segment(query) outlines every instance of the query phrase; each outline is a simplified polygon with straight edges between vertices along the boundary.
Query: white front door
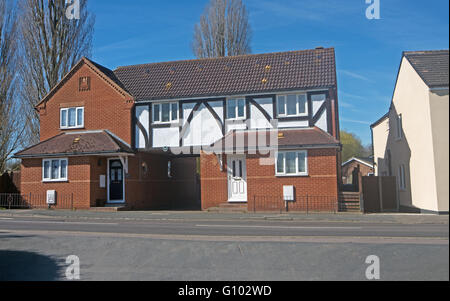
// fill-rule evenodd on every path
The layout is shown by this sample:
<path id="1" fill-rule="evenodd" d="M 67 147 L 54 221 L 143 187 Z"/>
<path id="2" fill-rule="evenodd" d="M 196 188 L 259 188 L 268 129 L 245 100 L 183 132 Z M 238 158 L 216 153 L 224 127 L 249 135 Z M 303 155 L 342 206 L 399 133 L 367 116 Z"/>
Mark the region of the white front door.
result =
<path id="1" fill-rule="evenodd" d="M 228 180 L 229 202 L 247 202 L 247 182 L 246 163 L 245 156 L 228 156 L 227 165 L 228 176 Z"/>

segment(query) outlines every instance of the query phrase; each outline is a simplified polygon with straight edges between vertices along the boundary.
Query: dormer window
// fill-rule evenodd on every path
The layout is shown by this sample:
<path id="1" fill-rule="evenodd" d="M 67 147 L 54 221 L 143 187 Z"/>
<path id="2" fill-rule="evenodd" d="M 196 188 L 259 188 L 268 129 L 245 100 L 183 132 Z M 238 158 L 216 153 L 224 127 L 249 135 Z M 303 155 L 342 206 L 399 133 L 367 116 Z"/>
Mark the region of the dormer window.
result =
<path id="1" fill-rule="evenodd" d="M 63 129 L 70 129 L 83 128 L 84 126 L 84 107 L 72 107 L 70 108 L 64 108 L 60 110 L 60 128 Z"/>

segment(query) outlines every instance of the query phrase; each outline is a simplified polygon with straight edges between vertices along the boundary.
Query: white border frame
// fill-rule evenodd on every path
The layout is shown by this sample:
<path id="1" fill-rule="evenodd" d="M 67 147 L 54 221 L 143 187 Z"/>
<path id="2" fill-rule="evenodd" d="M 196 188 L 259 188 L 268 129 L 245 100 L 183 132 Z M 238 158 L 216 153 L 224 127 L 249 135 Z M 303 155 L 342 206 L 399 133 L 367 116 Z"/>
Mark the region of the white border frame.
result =
<path id="1" fill-rule="evenodd" d="M 151 112 L 151 116 L 149 116 L 152 124 L 171 124 L 178 123 L 180 119 L 180 105 L 178 101 L 172 101 L 168 102 L 158 102 L 152 103 Z M 170 121 L 162 121 L 162 104 L 166 104 L 168 103 L 169 105 L 169 113 Z M 155 105 L 159 105 L 160 106 L 159 113 L 159 121 L 155 121 L 154 118 L 154 109 Z M 176 120 L 172 120 L 172 107 L 173 103 L 177 105 L 177 118 Z"/>
<path id="2" fill-rule="evenodd" d="M 42 159 L 42 183 L 47 183 L 68 182 L 69 162 L 68 158 L 44 158 L 46 159 Z M 54 161 L 56 160 L 60 161 L 58 171 L 59 177 L 61 174 L 61 161 L 66 161 L 66 176 L 65 178 L 51 179 L 52 167 L 52 161 Z M 50 178 L 47 178 L 49 179 L 44 178 L 45 170 L 45 163 L 46 161 L 50 162 Z"/>
<path id="3" fill-rule="evenodd" d="M 308 151 L 306 150 L 285 150 L 281 151 L 277 151 L 275 155 L 275 176 L 278 177 L 305 177 L 309 176 L 308 155 Z M 287 174 L 285 173 L 286 169 L 285 161 L 286 156 L 284 154 L 283 161 L 284 173 L 279 173 L 277 169 L 278 161 L 278 155 L 281 153 L 285 154 L 288 153 L 295 153 L 297 154 L 296 159 L 296 173 Z M 306 171 L 304 172 L 298 172 L 298 162 L 299 164 L 298 158 L 299 153 L 304 153 L 306 154 L 305 159 L 305 165 Z"/>
<path id="4" fill-rule="evenodd" d="M 63 107 L 65 108 L 60 108 L 60 116 L 59 114 L 60 122 L 60 129 L 66 130 L 67 129 L 80 129 L 84 128 L 85 120 L 85 108 L 83 107 Z M 81 109 L 82 109 L 82 114 L 83 116 L 81 125 L 69 126 L 69 109 L 75 109 L 75 124 L 77 124 L 78 120 L 78 110 Z M 63 126 L 62 123 L 62 111 L 66 111 L 66 122 L 67 126 Z"/>
<path id="5" fill-rule="evenodd" d="M 125 184 L 126 180 L 125 175 L 125 167 L 120 157 L 116 157 L 112 158 L 108 158 L 107 161 L 107 173 L 106 171 L 107 177 L 107 204 L 124 204 L 126 203 L 125 190 Z M 122 173 L 123 185 L 122 200 L 115 200 L 111 201 L 110 198 L 110 161 L 117 161 L 117 160 L 121 162 L 122 166 Z"/>
<path id="6" fill-rule="evenodd" d="M 246 97 L 242 96 L 238 96 L 240 97 L 231 97 L 227 98 L 225 103 L 226 117 L 225 115 L 226 120 L 234 121 L 241 120 L 246 120 L 248 115 L 247 108 L 247 104 Z M 235 100 L 236 102 L 236 106 L 235 111 L 236 117 L 234 118 L 229 118 L 228 115 L 228 102 L 231 100 Z M 244 116 L 242 117 L 238 117 L 238 102 L 239 100 L 243 100 L 244 102 Z"/>
<path id="7" fill-rule="evenodd" d="M 305 117 L 309 116 L 309 107 L 308 94 L 306 93 L 289 93 L 285 94 L 277 94 L 276 97 L 276 103 L 275 101 L 276 109 L 276 117 L 282 118 L 297 117 Z M 287 99 L 288 95 L 295 95 L 297 104 L 296 103 L 297 114 L 293 115 L 288 115 L 287 112 Z M 285 110 L 285 114 L 279 114 L 278 107 L 279 97 L 285 97 L 285 106 L 284 104 Z M 305 113 L 300 113 L 299 114 L 300 110 L 299 103 L 300 105 L 299 98 L 300 96 L 305 96 L 306 100 L 305 105 Z"/>

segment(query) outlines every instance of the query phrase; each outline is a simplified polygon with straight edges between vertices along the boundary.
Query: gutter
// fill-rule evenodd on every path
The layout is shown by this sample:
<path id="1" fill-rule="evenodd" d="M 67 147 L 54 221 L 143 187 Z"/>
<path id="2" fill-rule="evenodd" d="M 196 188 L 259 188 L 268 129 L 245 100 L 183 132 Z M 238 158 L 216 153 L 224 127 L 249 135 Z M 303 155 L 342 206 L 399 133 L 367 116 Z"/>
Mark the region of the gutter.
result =
<path id="1" fill-rule="evenodd" d="M 118 156 L 116 155 L 123 156 L 132 156 L 136 155 L 134 153 L 130 153 L 118 151 L 117 152 L 105 151 L 106 152 L 102 152 L 80 153 L 68 153 L 48 154 L 26 155 L 14 155 L 13 158 L 17 159 L 21 159 L 42 158 L 47 158 L 66 157 L 72 157 L 93 156 Z"/>

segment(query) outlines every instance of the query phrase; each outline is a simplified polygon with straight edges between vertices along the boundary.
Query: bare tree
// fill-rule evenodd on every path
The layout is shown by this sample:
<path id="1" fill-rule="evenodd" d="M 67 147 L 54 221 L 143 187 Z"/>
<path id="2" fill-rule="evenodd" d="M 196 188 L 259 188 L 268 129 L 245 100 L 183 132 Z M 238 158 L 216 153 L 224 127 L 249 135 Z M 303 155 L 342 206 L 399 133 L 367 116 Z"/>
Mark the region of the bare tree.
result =
<path id="1" fill-rule="evenodd" d="M 22 139 L 23 128 L 22 124 L 21 115 L 19 114 L 20 106 L 16 96 L 17 80 L 16 70 L 17 66 L 17 29 L 16 6 L 14 2 L 10 0 L 2 0 L 0 3 L 0 174 L 4 172 L 13 152 L 18 150 Z"/>
<path id="2" fill-rule="evenodd" d="M 27 107 L 27 116 L 26 125 L 30 142 L 35 142 L 39 140 L 39 116 L 35 109 L 35 105 L 48 94 L 48 93 L 75 64 L 83 56 L 90 56 L 92 45 L 93 28 L 96 18 L 87 10 L 87 0 L 80 0 L 79 13 L 79 18 L 68 19 L 66 15 L 72 1 L 66 4 L 66 0 L 20 0 L 22 13 L 20 30 L 21 36 L 21 53 L 23 60 L 20 70 L 22 80 L 21 95 Z"/>
<path id="3" fill-rule="evenodd" d="M 204 13 L 201 17 L 199 23 L 195 25 L 193 43 L 192 42 L 193 51 L 197 58 L 219 57 L 241 55 L 251 53 L 250 43 L 251 35 L 251 28 L 249 23 L 247 10 L 241 0 L 211 0 Z"/>

